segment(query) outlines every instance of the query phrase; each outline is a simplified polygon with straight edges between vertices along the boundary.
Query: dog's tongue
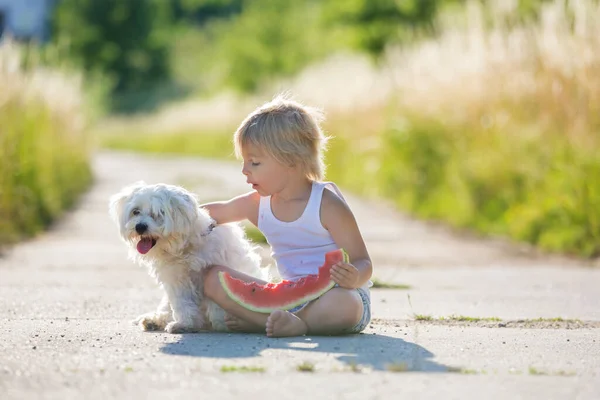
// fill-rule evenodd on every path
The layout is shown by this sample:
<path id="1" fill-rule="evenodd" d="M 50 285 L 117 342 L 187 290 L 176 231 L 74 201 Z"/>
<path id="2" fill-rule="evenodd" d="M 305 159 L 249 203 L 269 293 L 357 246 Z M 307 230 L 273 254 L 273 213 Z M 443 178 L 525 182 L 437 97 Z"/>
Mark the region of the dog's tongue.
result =
<path id="1" fill-rule="evenodd" d="M 153 242 L 151 238 L 143 237 L 137 244 L 137 248 L 138 252 L 142 254 L 146 254 L 153 246 Z"/>

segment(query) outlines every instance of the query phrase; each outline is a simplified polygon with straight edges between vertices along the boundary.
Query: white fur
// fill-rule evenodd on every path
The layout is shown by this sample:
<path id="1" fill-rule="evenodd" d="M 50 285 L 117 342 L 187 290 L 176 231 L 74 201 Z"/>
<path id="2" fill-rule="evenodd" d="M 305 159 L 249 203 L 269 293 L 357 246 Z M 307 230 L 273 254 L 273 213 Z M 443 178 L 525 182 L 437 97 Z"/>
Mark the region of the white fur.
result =
<path id="1" fill-rule="evenodd" d="M 133 322 L 145 330 L 165 330 L 170 333 L 193 332 L 204 330 L 226 331 L 224 310 L 203 295 L 203 271 L 207 266 L 220 265 L 229 267 L 260 279 L 268 279 L 260 268 L 260 258 L 246 238 L 243 229 L 237 224 L 222 224 L 210 231 L 211 218 L 206 210 L 200 207 L 195 196 L 181 187 L 164 184 L 147 185 L 140 182 L 124 188 L 110 199 L 110 215 L 119 227 L 121 237 L 129 247 L 130 258 L 139 264 L 148 267 L 150 275 L 156 279 L 165 292 L 163 298 L 156 311 L 141 315 Z M 136 247 L 142 237 L 152 237 L 157 243 L 145 254 L 141 254 Z M 147 230 L 140 235 L 136 230 L 137 224 L 146 224 Z"/>

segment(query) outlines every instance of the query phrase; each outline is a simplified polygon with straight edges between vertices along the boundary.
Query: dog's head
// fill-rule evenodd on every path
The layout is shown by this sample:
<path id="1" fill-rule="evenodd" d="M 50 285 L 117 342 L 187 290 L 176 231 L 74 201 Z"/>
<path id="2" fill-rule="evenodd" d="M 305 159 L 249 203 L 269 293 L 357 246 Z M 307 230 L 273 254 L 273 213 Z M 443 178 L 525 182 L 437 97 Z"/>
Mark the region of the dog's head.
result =
<path id="1" fill-rule="evenodd" d="M 186 190 L 177 186 L 162 184 L 147 185 L 143 182 L 138 182 L 123 189 L 111 197 L 109 207 L 111 216 L 119 228 L 122 239 L 140 255 L 152 256 L 156 249 L 161 249 L 173 254 L 185 243 L 186 239 L 199 233 L 198 230 L 202 229 L 199 223 L 199 206 L 196 198 Z M 210 223 L 206 217 L 207 228 Z"/>

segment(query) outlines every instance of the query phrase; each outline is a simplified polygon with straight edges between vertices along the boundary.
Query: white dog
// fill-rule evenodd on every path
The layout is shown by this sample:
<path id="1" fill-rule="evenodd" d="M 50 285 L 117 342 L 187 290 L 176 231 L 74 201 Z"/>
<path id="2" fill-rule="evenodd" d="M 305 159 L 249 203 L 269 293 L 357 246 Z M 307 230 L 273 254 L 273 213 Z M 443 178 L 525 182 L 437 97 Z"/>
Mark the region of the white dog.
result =
<path id="1" fill-rule="evenodd" d="M 226 331 L 225 313 L 218 305 L 203 296 L 203 268 L 212 265 L 220 265 L 232 268 L 261 279 L 267 278 L 260 268 L 260 258 L 246 238 L 243 229 L 237 224 L 215 225 L 206 210 L 200 207 L 194 195 L 180 187 L 163 184 L 147 185 L 140 181 L 110 198 L 110 214 L 119 227 L 121 237 L 130 247 L 130 259 L 149 268 L 150 275 L 157 279 L 165 294 L 156 312 L 141 315 L 134 322 L 144 330 L 165 330 L 170 333 L 194 332 L 205 330 Z"/>

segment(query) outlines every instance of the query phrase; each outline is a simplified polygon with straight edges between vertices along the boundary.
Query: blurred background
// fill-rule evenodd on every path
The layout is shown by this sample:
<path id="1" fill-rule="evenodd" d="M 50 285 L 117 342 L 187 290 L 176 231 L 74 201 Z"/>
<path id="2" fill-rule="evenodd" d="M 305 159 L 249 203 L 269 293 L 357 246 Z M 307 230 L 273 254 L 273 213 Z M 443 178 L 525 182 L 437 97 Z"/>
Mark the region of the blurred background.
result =
<path id="1" fill-rule="evenodd" d="M 533 244 L 541 249 L 591 258 L 600 254 L 600 4 L 595 0 L 147 0 L 0 0 L 0 243 L 13 243 L 43 230 L 93 184 L 91 158 L 100 149 L 121 149 L 234 159 L 230 135 L 248 112 L 281 91 L 289 91 L 296 99 L 323 108 L 328 116 L 323 128 L 333 137 L 327 156 L 329 179 L 360 195 L 392 201 L 402 212 L 486 235 L 498 235 Z"/>

